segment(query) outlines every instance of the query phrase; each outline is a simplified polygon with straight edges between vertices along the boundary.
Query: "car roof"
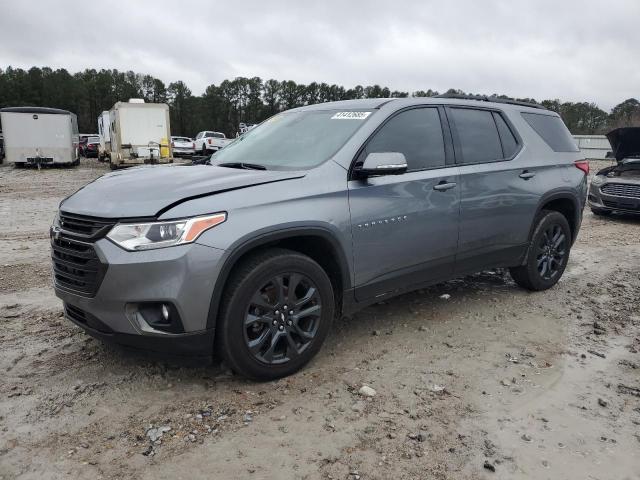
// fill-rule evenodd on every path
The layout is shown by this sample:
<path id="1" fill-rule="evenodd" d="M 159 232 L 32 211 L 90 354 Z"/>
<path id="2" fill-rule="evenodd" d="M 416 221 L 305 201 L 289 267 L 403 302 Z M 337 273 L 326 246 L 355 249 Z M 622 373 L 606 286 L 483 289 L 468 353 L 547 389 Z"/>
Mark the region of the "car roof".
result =
<path id="1" fill-rule="evenodd" d="M 435 96 L 433 97 L 380 98 L 372 99 L 365 99 L 349 100 L 323 103 L 300 107 L 289 111 L 337 110 L 336 109 L 352 110 L 369 109 L 378 109 L 388 104 L 394 105 L 400 108 L 415 105 L 455 105 L 502 109 L 514 109 L 522 111 L 546 115 L 558 115 L 554 112 L 550 111 L 539 105 L 490 97 L 461 98 L 442 96 Z"/>

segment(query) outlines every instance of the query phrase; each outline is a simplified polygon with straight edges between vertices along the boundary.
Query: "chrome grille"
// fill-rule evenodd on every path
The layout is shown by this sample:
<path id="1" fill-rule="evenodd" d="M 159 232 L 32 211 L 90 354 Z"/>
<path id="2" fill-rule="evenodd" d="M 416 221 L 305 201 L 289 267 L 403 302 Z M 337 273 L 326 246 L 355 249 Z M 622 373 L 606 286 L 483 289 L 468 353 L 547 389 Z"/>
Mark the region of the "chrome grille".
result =
<path id="1" fill-rule="evenodd" d="M 608 183 L 601 187 L 600 189 L 603 194 L 622 197 L 640 198 L 640 185 L 631 184 L 613 183 Z"/>

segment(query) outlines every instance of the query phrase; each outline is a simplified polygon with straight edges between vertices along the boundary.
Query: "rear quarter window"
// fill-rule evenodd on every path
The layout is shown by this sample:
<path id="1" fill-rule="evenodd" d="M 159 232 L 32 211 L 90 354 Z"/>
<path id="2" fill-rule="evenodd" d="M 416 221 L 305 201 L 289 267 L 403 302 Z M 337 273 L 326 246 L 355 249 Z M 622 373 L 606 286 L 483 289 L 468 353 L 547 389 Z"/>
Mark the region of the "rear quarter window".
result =
<path id="1" fill-rule="evenodd" d="M 532 128 L 547 144 L 550 148 L 556 152 L 578 152 L 579 150 L 569 131 L 563 122 L 558 116 L 522 112 L 521 115 Z"/>

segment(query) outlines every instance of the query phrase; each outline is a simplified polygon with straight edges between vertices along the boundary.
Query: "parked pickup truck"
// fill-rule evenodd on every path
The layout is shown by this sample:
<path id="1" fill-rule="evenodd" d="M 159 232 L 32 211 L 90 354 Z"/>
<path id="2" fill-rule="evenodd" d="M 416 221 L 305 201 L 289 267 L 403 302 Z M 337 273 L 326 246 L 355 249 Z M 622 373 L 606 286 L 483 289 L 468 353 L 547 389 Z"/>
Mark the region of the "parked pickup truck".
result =
<path id="1" fill-rule="evenodd" d="M 195 139 L 195 148 L 196 152 L 201 152 L 203 156 L 208 153 L 218 151 L 230 143 L 233 139 L 227 139 L 224 133 L 212 131 L 204 131 L 198 133 Z"/>

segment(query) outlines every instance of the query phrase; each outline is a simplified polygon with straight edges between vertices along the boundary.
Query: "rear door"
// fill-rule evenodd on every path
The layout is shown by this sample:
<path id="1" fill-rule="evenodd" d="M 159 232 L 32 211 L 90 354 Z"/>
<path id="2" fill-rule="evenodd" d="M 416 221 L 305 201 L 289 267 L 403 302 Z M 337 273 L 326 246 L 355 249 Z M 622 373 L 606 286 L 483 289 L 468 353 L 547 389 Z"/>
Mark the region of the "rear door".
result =
<path id="1" fill-rule="evenodd" d="M 515 129 L 499 110 L 461 107 L 447 107 L 447 114 L 451 126 L 459 172 L 461 203 L 459 244 L 456 265 L 456 273 L 467 273 L 490 267 L 516 265 L 526 246 L 531 222 L 541 196 L 535 168 L 525 168 L 518 160 L 518 154 L 522 148 L 522 142 Z"/>
<path id="2" fill-rule="evenodd" d="M 387 120 L 368 141 L 358 156 L 357 162 L 363 162 L 367 154 L 375 152 L 400 152 L 405 155 L 408 165 L 408 173 L 349 180 L 348 188 L 353 237 L 356 292 L 357 301 L 383 296 L 388 292 L 449 277 L 453 271 L 458 236 L 459 194 L 457 168 L 454 163 L 451 139 L 442 107 L 420 107 L 400 111 Z"/>

